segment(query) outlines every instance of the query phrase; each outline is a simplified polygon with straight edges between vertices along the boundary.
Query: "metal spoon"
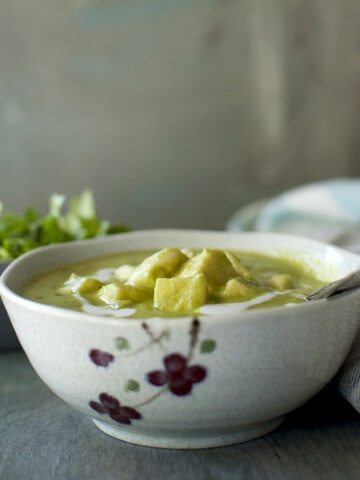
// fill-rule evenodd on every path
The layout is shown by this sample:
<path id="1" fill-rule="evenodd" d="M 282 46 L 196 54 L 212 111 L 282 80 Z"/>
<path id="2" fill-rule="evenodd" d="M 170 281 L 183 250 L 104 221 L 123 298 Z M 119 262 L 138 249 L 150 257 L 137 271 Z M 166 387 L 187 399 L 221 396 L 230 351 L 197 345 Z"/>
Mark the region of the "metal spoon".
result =
<path id="1" fill-rule="evenodd" d="M 355 289 L 360 287 L 360 270 L 358 270 L 338 280 L 325 285 L 318 288 L 306 296 L 306 300 L 309 301 L 316 300 L 329 297 L 341 293 Z"/>

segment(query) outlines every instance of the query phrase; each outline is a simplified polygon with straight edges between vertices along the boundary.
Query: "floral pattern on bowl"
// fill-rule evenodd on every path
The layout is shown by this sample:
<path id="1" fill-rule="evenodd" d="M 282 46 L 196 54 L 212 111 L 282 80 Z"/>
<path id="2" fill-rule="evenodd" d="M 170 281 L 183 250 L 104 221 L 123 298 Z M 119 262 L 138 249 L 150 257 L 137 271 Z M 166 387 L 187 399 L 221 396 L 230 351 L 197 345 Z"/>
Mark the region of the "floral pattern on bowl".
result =
<path id="1" fill-rule="evenodd" d="M 144 377 L 147 382 L 156 387 L 161 387 L 159 391 L 143 401 L 132 406 L 122 406 L 120 400 L 111 394 L 104 392 L 99 393 L 99 401 L 89 400 L 89 406 L 98 413 L 108 415 L 113 421 L 131 426 L 133 420 L 141 420 L 143 416 L 138 409 L 154 401 L 167 391 L 176 396 L 181 397 L 191 394 L 194 385 L 203 382 L 208 374 L 206 366 L 190 363 L 199 339 L 200 322 L 198 318 L 192 318 L 189 334 L 189 349 L 186 355 L 178 352 L 167 353 L 163 358 L 164 369 L 155 369 L 145 373 Z M 123 354 L 115 354 L 95 348 L 90 349 L 89 356 L 92 363 L 101 368 L 109 368 L 119 358 L 123 359 L 140 353 L 154 343 L 158 344 L 162 349 L 166 349 L 163 343 L 164 338 L 170 338 L 170 329 L 165 329 L 156 337 L 146 322 L 142 322 L 141 325 L 148 338 L 147 342 L 141 347 L 134 351 Z M 211 353 L 216 347 L 215 340 L 207 338 L 201 342 L 200 348 L 201 353 Z M 130 350 L 129 342 L 123 337 L 116 337 L 115 344 L 119 350 Z M 140 390 L 140 386 L 136 380 L 129 379 L 127 383 L 127 389 L 136 392 Z"/>

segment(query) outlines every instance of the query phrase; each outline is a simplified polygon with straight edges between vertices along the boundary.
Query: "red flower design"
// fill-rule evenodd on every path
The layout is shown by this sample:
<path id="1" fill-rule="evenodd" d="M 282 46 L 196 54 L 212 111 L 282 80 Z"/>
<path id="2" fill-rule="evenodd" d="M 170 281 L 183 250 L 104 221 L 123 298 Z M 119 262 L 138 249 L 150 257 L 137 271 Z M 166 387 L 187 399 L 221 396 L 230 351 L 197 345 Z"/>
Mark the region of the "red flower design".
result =
<path id="1" fill-rule="evenodd" d="M 152 371 L 147 374 L 147 379 L 153 386 L 161 386 L 168 384 L 169 389 L 174 395 L 183 396 L 191 393 L 193 384 L 198 383 L 204 380 L 207 373 L 205 368 L 199 365 L 188 366 L 188 361 L 184 356 L 178 353 L 173 353 L 166 356 L 163 361 L 165 367 L 165 371 L 161 370 L 156 370 Z"/>
<path id="2" fill-rule="evenodd" d="M 141 415 L 138 411 L 131 407 L 125 406 L 121 406 L 120 402 L 114 397 L 106 393 L 101 393 L 99 396 L 100 403 L 96 401 L 90 401 L 89 404 L 92 409 L 101 414 L 107 414 L 115 421 L 119 423 L 130 425 L 132 420 L 137 419 L 142 419 Z"/>
<path id="3" fill-rule="evenodd" d="M 114 361 L 114 356 L 108 352 L 102 351 L 98 349 L 93 349 L 89 351 L 89 356 L 93 363 L 95 363 L 97 366 L 106 367 L 112 362 Z"/>

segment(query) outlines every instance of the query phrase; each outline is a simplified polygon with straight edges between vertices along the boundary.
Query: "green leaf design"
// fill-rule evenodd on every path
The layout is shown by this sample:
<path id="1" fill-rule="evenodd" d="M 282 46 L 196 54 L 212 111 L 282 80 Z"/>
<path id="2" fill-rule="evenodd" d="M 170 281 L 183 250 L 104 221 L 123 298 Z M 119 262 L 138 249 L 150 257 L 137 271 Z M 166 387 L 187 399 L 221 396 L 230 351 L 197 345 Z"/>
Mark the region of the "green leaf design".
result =
<path id="1" fill-rule="evenodd" d="M 137 392 L 140 390 L 140 386 L 138 382 L 136 380 L 130 379 L 129 379 L 126 384 L 125 387 L 125 391 L 133 392 Z"/>
<path id="2" fill-rule="evenodd" d="M 123 337 L 120 336 L 115 338 L 115 345 L 118 350 L 128 350 L 130 347 L 130 345 L 127 339 L 124 337 Z"/>
<path id="3" fill-rule="evenodd" d="M 210 338 L 206 338 L 208 339 L 204 339 L 201 343 L 200 348 L 201 353 L 210 353 L 214 351 L 216 347 L 216 341 Z"/>

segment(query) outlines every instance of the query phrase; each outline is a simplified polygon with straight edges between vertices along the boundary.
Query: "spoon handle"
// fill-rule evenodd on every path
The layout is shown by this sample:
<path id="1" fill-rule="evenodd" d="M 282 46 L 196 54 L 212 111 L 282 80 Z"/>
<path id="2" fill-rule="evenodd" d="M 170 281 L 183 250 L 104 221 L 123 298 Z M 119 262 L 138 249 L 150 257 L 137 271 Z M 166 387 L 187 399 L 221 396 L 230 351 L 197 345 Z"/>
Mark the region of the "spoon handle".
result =
<path id="1" fill-rule="evenodd" d="M 312 292 L 305 297 L 308 301 L 321 299 L 329 297 L 343 292 L 352 290 L 360 287 L 360 270 L 358 270 L 345 277 L 336 281 L 320 287 Z"/>

